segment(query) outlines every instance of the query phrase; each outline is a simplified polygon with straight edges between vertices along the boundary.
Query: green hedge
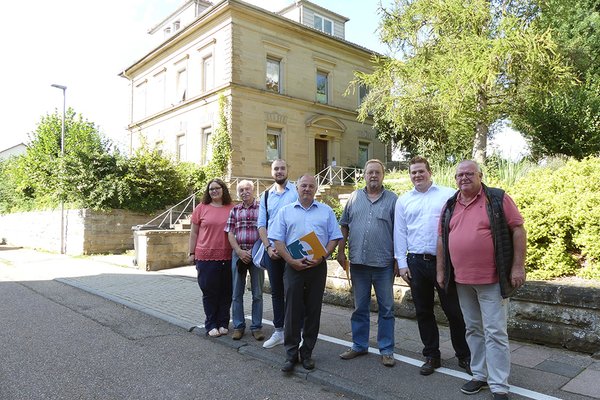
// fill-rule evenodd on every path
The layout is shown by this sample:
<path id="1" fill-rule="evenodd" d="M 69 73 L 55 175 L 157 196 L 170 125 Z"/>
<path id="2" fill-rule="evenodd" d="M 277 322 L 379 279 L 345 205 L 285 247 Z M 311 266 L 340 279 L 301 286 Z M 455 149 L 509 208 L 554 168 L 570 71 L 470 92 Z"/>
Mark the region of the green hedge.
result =
<path id="1" fill-rule="evenodd" d="M 557 159 L 549 160 L 545 166 L 539 166 L 526 161 L 514 163 L 492 158 L 482 168 L 484 172 L 484 181 L 487 185 L 502 188 L 515 200 L 524 218 L 528 239 L 526 266 L 529 278 L 546 280 L 559 277 L 572 276 L 600 280 L 600 158 L 596 157 L 578 161 L 574 160 L 566 161 Z M 406 171 L 396 171 L 386 174 L 385 186 L 400 195 L 412 187 Z M 434 181 L 445 186 L 455 187 L 454 177 L 455 165 L 432 165 Z"/>
<path id="2" fill-rule="evenodd" d="M 524 218 L 528 236 L 527 269 L 531 278 L 544 279 L 573 275 L 585 278 L 600 279 L 600 158 L 589 158 L 582 161 L 571 160 L 557 170 L 549 167 L 532 170 L 526 177 L 517 182 L 509 192 L 519 207 Z"/>

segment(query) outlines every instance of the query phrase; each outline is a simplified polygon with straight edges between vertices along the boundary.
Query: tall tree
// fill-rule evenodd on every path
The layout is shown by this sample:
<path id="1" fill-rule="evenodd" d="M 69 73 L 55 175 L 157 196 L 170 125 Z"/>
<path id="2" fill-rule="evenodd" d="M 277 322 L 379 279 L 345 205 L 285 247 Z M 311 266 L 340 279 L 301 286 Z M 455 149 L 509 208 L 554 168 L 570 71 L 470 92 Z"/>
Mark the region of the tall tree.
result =
<path id="1" fill-rule="evenodd" d="M 539 0 L 540 10 L 539 27 L 553 32 L 553 39 L 559 43 L 558 49 L 572 68 L 578 79 L 577 84 L 563 88 L 551 95 L 531 99 L 517 103 L 516 112 L 511 118 L 515 128 L 524 134 L 529 143 L 533 156 L 538 157 L 557 154 L 567 155 L 579 159 L 600 152 L 600 0 Z"/>
<path id="2" fill-rule="evenodd" d="M 382 139 L 398 142 L 405 147 L 424 135 L 439 148 L 449 147 L 456 155 L 462 155 L 469 149 L 475 159 L 484 162 L 490 125 L 500 119 L 509 116 L 514 102 L 521 98 L 539 96 L 569 81 L 571 74 L 556 50 L 556 45 L 548 31 L 539 30 L 536 23 L 540 10 L 532 0 L 397 0 L 391 9 L 382 9 L 381 38 L 394 53 L 395 57 L 374 58 L 375 69 L 372 74 L 358 73 L 356 82 L 367 86 L 370 90 L 360 109 L 360 119 L 373 114 L 376 126 L 388 126 L 392 128 L 382 131 Z"/>

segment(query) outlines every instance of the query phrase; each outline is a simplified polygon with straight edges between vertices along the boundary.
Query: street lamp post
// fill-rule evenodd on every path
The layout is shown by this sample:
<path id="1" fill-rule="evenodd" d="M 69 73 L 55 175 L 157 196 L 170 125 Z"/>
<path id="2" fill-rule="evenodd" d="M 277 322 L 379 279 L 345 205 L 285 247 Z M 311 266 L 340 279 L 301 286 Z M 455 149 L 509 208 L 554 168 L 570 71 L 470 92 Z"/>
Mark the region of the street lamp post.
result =
<path id="1" fill-rule="evenodd" d="M 61 192 L 64 189 L 62 179 L 64 179 L 63 172 L 62 162 L 64 162 L 63 157 L 64 159 L 65 128 L 66 101 L 66 91 L 67 87 L 63 85 L 54 84 L 50 85 L 63 91 L 63 109 L 61 129 Z M 63 254 L 65 253 L 64 222 L 64 193 L 61 193 L 61 222 L 60 243 L 60 253 Z"/>

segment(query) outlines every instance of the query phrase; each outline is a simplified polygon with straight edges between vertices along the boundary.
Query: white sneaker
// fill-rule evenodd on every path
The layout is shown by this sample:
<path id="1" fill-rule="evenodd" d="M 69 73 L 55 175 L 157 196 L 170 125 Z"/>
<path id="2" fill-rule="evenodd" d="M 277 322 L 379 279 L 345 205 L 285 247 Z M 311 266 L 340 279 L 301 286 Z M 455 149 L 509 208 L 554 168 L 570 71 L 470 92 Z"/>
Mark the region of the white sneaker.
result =
<path id="1" fill-rule="evenodd" d="M 272 348 L 278 345 L 284 344 L 284 332 L 282 331 L 274 331 L 272 335 L 268 340 L 264 342 L 263 347 L 266 348 Z"/>

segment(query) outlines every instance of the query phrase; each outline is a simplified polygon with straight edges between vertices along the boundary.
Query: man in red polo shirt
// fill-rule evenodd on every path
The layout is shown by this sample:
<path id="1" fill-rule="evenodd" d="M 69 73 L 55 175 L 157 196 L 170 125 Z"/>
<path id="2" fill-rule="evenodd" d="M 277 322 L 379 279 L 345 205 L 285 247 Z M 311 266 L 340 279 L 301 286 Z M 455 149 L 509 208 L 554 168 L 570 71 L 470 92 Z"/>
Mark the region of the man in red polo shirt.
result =
<path id="1" fill-rule="evenodd" d="M 458 165 L 455 176 L 459 192 L 448 200 L 441 214 L 437 251 L 437 281 L 446 291 L 457 290 L 466 327 L 466 337 L 471 353 L 471 368 L 474 378 L 460 388 L 464 394 L 474 394 L 485 388 L 490 388 L 494 399 L 508 399 L 510 366 L 510 351 L 507 331 L 508 299 L 525 281 L 526 232 L 523 225 L 523 220 L 513 200 L 500 189 L 488 187 L 482 183 L 482 171 L 476 162 L 467 159 Z"/>

